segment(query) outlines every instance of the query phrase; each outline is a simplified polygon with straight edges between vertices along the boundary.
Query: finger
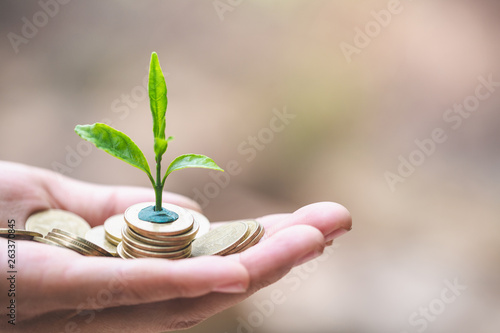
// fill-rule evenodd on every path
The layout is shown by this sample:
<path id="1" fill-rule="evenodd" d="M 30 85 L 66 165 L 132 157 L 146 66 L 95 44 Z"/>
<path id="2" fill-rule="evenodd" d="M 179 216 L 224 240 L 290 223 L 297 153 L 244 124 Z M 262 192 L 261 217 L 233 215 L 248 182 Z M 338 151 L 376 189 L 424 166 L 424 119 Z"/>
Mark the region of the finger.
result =
<path id="1" fill-rule="evenodd" d="M 219 257 L 203 257 L 180 260 L 150 259 L 124 260 L 118 258 L 84 257 L 67 250 L 30 242 L 19 242 L 17 251 L 20 261 L 28 264 L 19 269 L 19 295 L 29 295 L 29 303 L 23 303 L 23 312 L 34 314 L 63 309 L 88 309 L 158 302 L 181 297 L 196 297 L 213 291 L 222 292 L 244 292 L 249 284 L 249 274 L 242 264 Z"/>
<path id="2" fill-rule="evenodd" d="M 124 213 L 127 208 L 132 205 L 141 202 L 155 202 L 155 194 L 153 189 L 140 187 L 118 186 L 106 186 L 93 184 L 79 181 L 64 177 L 64 179 L 55 182 L 51 182 L 51 193 L 55 200 L 57 206 L 53 208 L 59 208 L 71 211 L 81 216 L 93 226 L 103 223 L 106 218 L 115 214 Z M 163 202 L 167 202 L 198 211 L 201 211 L 200 206 L 194 201 L 184 196 L 167 192 L 163 192 Z"/>
<path id="3" fill-rule="evenodd" d="M 291 226 L 303 224 L 313 226 L 322 232 L 327 242 L 339 236 L 345 231 L 351 230 L 352 226 L 352 221 L 351 216 L 347 209 L 341 205 L 331 202 L 321 202 L 308 205 L 303 207 L 291 214 L 279 214 L 266 216 L 258 219 L 264 226 L 266 231 L 265 238 L 268 238 L 277 232 Z"/>
<path id="4" fill-rule="evenodd" d="M 350 213 L 346 208 L 339 204 L 331 202 L 320 202 L 305 206 L 290 214 L 274 214 L 261 217 L 256 219 L 265 227 L 265 233 L 264 240 L 270 237 L 277 232 L 294 225 L 309 225 L 315 227 L 323 233 L 326 243 L 330 246 L 330 242 L 339 237 L 352 228 L 352 221 Z M 216 227 L 223 223 L 212 223 L 212 227 Z"/>

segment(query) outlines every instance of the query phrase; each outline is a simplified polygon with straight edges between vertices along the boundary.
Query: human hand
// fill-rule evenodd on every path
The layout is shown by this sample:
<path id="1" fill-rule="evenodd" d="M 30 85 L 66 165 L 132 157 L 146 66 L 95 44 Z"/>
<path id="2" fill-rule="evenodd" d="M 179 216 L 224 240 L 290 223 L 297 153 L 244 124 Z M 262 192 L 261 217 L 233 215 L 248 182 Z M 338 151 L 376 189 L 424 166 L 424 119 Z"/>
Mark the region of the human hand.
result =
<path id="1" fill-rule="evenodd" d="M 280 279 L 292 268 L 321 254 L 326 244 L 351 228 L 351 219 L 347 209 L 337 204 L 324 202 L 306 206 L 291 214 L 269 215 L 258 219 L 265 226 L 266 234 L 260 243 L 241 253 L 224 257 L 201 257 L 178 260 L 150 259 L 122 260 L 116 258 L 84 257 L 69 250 L 28 241 L 16 241 L 16 326 L 12 327 L 21 331 L 54 332 L 137 332 L 157 332 L 187 328 L 245 299 L 258 290 Z M 121 212 L 134 203 L 154 200 L 153 190 L 133 187 L 118 187 L 95 185 L 73 180 L 45 170 L 7 162 L 0 162 L 0 227 L 6 228 L 8 219 L 16 219 L 16 228 L 22 229 L 28 216 L 37 211 L 52 208 L 64 209 L 80 215 L 93 226 L 100 224 L 108 217 Z M 9 281 L 2 277 L 0 281 L 1 319 L 0 328 L 9 327 L 7 313 Z M 199 206 L 190 199 L 170 193 L 164 193 L 164 201 L 197 210 Z M 7 241 L 0 238 L 0 266 L 3 272 L 7 272 Z"/>

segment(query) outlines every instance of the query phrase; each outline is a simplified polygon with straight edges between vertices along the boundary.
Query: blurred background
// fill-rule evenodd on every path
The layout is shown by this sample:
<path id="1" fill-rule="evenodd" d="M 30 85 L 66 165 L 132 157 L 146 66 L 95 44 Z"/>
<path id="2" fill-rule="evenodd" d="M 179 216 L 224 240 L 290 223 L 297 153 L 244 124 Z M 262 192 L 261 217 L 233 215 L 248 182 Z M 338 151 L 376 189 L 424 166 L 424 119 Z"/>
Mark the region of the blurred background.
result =
<path id="1" fill-rule="evenodd" d="M 23 2 L 8 0 L 0 2 L 0 158 L 54 170 L 89 182 L 149 186 L 144 173 L 82 143 L 73 130 L 75 125 L 103 121 L 130 135 L 153 163 L 151 117 L 144 83 L 152 50 L 158 52 L 168 86 L 167 135 L 175 135 L 164 160 L 189 152 L 208 154 L 223 167 L 236 160 L 240 171 L 221 178 L 202 170 L 186 170 L 169 177 L 165 189 L 197 199 L 211 221 L 228 220 L 296 210 L 303 205 L 318 201 L 337 201 L 352 212 L 355 227 L 318 260 L 293 270 L 285 279 L 186 332 L 296 333 L 301 332 L 367 333 L 460 332 L 499 332 L 500 278 L 499 171 L 500 82 L 499 3 L 493 0 L 349 1 L 61 1 Z M 273 302 L 273 293 L 284 293 L 279 302 Z"/>

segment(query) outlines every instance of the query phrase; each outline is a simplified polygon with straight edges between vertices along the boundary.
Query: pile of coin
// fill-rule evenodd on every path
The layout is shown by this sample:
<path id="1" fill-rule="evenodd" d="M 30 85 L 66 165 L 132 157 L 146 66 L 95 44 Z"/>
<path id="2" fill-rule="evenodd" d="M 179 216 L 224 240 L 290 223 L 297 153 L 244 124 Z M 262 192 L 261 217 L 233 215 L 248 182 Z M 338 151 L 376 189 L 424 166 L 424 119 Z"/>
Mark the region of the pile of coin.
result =
<path id="1" fill-rule="evenodd" d="M 154 203 L 142 203 L 131 206 L 127 209 L 124 215 L 124 220 L 126 224 L 122 228 L 121 232 L 122 240 L 117 247 L 117 251 L 120 257 L 128 259 L 133 258 L 142 258 L 151 257 L 155 258 L 178 259 L 190 257 L 191 251 L 191 243 L 195 238 L 200 228 L 201 223 L 205 224 L 209 221 L 204 221 L 194 218 L 193 214 L 178 206 L 164 203 L 162 207 L 178 214 L 179 218 L 173 222 L 165 223 L 155 223 L 141 220 L 138 216 L 139 212 L 144 208 L 154 205 Z"/>
<path id="2" fill-rule="evenodd" d="M 198 212 L 169 204 L 163 204 L 163 207 L 177 213 L 179 217 L 176 221 L 168 223 L 156 223 L 144 221 L 138 218 L 139 211 L 155 203 L 142 203 L 131 206 L 124 214 L 118 214 L 107 219 L 103 225 L 92 228 L 86 221 L 77 215 L 66 211 L 51 209 L 31 215 L 26 222 L 26 230 L 16 230 L 16 239 L 26 239 L 69 249 L 86 256 L 118 256 L 125 259 L 153 257 L 154 258 L 178 259 L 208 255 L 218 255 L 223 256 L 241 252 L 258 243 L 263 236 L 265 231 L 262 225 L 256 220 L 244 220 L 225 223 L 210 231 L 210 223 L 206 217 Z M 8 230 L 0 228 L 0 237 L 8 237 Z"/>

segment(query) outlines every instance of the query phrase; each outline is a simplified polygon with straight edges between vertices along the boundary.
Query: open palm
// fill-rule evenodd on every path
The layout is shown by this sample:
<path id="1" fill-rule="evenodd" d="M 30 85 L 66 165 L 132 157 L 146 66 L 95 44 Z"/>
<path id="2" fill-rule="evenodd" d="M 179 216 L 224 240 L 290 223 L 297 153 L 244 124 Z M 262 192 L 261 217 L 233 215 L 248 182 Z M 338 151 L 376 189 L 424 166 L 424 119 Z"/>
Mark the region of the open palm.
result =
<path id="1" fill-rule="evenodd" d="M 245 299 L 258 290 L 280 279 L 293 267 L 318 256 L 332 240 L 351 228 L 351 216 L 345 208 L 335 203 L 323 202 L 306 206 L 291 214 L 268 215 L 259 219 L 267 231 L 260 243 L 242 253 L 224 257 L 199 257 L 180 260 L 150 259 L 125 260 L 101 257 L 84 257 L 69 250 L 29 241 L 16 241 L 16 330 L 43 332 L 137 332 L 157 332 L 187 328 Z M 101 186 L 73 180 L 49 171 L 7 162 L 0 162 L 0 228 L 7 228 L 7 220 L 16 220 L 16 229 L 23 229 L 27 217 L 37 211 L 50 208 L 64 209 L 80 215 L 94 227 L 110 216 L 121 212 L 134 203 L 154 200 L 154 191 L 145 188 Z M 162 200 L 199 211 L 199 206 L 189 198 L 165 192 Z M 0 266 L 3 272 L 7 271 L 7 241 L 0 238 Z M 7 293 L 9 281 L 3 277 L 0 281 L 0 304 L 8 304 Z M 0 329 L 10 326 L 5 318 L 8 310 L 2 305 Z"/>

